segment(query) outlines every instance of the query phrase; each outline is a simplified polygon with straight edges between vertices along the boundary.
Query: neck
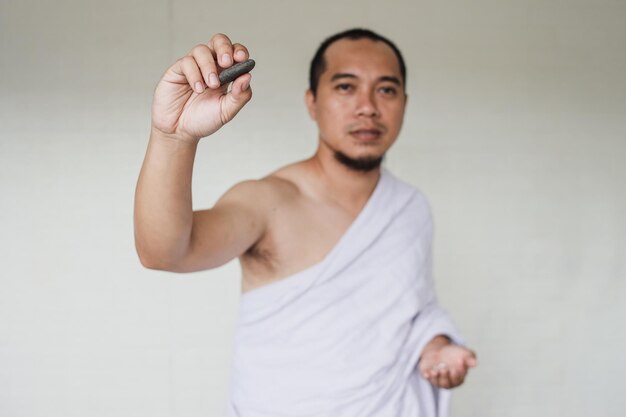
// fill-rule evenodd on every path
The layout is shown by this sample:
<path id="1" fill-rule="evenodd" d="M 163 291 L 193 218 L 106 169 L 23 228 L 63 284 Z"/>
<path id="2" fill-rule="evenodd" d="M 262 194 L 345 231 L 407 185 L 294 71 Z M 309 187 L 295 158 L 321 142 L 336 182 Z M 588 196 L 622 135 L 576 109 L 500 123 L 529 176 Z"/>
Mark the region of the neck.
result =
<path id="1" fill-rule="evenodd" d="M 306 161 L 307 166 L 313 175 L 315 186 L 321 196 L 333 200 L 350 211 L 356 213 L 360 211 L 371 195 L 377 184 L 381 174 L 381 169 L 377 168 L 370 171 L 357 171 L 346 166 L 336 159 L 333 151 L 322 146 L 320 146 L 314 156 Z"/>

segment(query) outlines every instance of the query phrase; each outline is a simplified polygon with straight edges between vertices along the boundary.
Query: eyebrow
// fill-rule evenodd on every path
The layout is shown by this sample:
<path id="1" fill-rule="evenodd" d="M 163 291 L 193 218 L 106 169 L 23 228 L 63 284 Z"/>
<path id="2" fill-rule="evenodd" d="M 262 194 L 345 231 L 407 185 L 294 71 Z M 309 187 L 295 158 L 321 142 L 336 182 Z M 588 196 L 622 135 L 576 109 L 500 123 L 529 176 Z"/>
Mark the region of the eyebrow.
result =
<path id="1" fill-rule="evenodd" d="M 357 78 L 356 75 L 348 73 L 336 73 L 331 77 L 331 81 L 333 81 L 344 78 L 348 78 L 355 79 Z"/>
<path id="2" fill-rule="evenodd" d="M 359 78 L 355 75 L 350 73 L 336 73 L 331 77 L 331 81 L 337 81 L 335 80 L 346 78 L 355 79 Z M 399 78 L 398 78 L 394 76 L 380 76 L 377 81 L 382 81 L 391 82 L 399 86 L 403 85 L 402 84 Z"/>
<path id="3" fill-rule="evenodd" d="M 379 78 L 379 81 L 384 81 L 391 82 L 398 85 L 399 86 L 401 86 L 401 80 L 394 76 L 383 76 Z"/>

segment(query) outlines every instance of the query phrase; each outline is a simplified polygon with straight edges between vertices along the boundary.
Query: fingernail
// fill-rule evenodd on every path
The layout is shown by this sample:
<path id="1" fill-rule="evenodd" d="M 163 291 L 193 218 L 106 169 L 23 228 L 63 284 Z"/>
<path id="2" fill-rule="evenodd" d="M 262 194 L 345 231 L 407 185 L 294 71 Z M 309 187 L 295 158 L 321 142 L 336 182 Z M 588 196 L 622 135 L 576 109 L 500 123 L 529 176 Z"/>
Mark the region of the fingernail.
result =
<path id="1" fill-rule="evenodd" d="M 209 76 L 209 82 L 212 87 L 217 87 L 220 85 L 219 80 L 216 74 L 214 73 L 210 73 Z"/>
<path id="2" fill-rule="evenodd" d="M 201 93 L 204 91 L 204 87 L 202 83 L 199 81 L 198 80 L 195 84 L 195 88 L 196 92 L 200 94 Z"/>
<path id="3" fill-rule="evenodd" d="M 242 60 L 245 58 L 245 54 L 244 51 L 240 50 L 238 50 L 235 54 L 237 58 L 237 59 Z"/>
<path id="4" fill-rule="evenodd" d="M 231 65 L 232 61 L 231 62 L 231 58 L 229 54 L 223 54 L 222 57 L 222 61 L 223 65 Z"/>
<path id="5" fill-rule="evenodd" d="M 242 91 L 246 91 L 249 87 L 250 81 L 248 80 L 249 81 L 245 81 L 242 86 Z"/>

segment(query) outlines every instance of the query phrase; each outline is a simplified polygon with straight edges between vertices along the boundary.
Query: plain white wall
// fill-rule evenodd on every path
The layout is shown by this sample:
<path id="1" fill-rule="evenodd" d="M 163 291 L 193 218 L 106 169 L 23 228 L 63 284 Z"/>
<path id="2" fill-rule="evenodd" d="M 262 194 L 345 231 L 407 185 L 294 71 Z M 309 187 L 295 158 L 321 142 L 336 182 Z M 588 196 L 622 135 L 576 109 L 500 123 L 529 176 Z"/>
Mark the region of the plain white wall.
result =
<path id="1" fill-rule="evenodd" d="M 162 72 L 178 57 L 219 30 L 248 45 L 258 65 L 253 74 L 254 98 L 233 123 L 201 144 L 194 179 L 195 207 L 208 207 L 230 186 L 241 179 L 261 177 L 283 164 L 311 155 L 317 133 L 303 106 L 309 60 L 322 38 L 352 26 L 369 26 L 396 41 L 407 59 L 409 104 L 402 136 L 386 161 L 387 167 L 429 195 L 436 223 L 436 278 L 440 297 L 480 356 L 480 366 L 453 396 L 453 416 L 622 416 L 626 414 L 624 387 L 626 335 L 618 324 L 626 314 L 625 169 L 626 145 L 626 2 L 616 0 L 434 1 L 212 1 L 62 1 L 2 0 L 0 7 L 0 351 L 0 415 L 9 417 L 100 416 L 220 416 L 225 404 L 240 282 L 237 263 L 203 273 L 180 275 L 144 270 L 135 256 L 132 227 L 133 190 L 149 134 L 151 93 Z"/>

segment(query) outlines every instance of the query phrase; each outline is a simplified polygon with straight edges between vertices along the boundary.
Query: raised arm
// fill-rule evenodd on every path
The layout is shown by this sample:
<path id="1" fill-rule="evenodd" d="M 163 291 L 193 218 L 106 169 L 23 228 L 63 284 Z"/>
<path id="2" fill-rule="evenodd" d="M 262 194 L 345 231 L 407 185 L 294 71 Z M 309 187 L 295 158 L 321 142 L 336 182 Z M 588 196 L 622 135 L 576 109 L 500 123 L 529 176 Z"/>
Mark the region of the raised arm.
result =
<path id="1" fill-rule="evenodd" d="M 251 98 L 250 73 L 236 78 L 229 92 L 226 85 L 219 86 L 218 74 L 221 70 L 248 59 L 248 51 L 242 44 L 233 44 L 225 35 L 217 34 L 208 43 L 194 47 L 189 54 L 177 61 L 167 70 L 156 87 L 152 109 L 152 123 L 149 144 L 139 178 L 135 196 L 135 243 L 141 262 L 145 267 L 175 271 L 191 271 L 218 266 L 235 257 L 251 245 L 262 235 L 264 229 L 263 212 L 250 203 L 249 192 L 255 188 L 252 183 L 233 188 L 212 210 L 193 213 L 192 206 L 191 184 L 193 164 L 199 140 L 210 135 L 230 121 Z"/>

